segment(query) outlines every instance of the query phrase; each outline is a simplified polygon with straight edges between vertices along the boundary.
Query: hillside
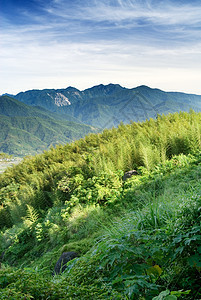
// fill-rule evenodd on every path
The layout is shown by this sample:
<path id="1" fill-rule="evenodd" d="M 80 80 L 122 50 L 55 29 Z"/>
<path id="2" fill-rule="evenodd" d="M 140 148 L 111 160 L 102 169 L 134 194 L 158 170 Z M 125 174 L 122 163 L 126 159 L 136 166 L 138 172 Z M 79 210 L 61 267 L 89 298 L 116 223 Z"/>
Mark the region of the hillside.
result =
<path id="1" fill-rule="evenodd" d="M 62 115 L 54 114 L 42 108 L 29 106 L 15 99 L 3 95 L 0 99 L 0 127 L 1 131 L 0 142 L 0 151 L 11 154 L 24 156 L 41 152 L 47 149 L 51 146 L 55 146 L 57 144 L 64 144 L 80 138 L 91 132 L 95 132 L 96 130 L 89 126 L 74 121 L 75 119 L 70 116 L 65 116 L 65 121 Z"/>
<path id="2" fill-rule="evenodd" d="M 91 132 L 106 128 L 117 127 L 122 122 L 127 124 L 133 121 L 141 121 L 152 118 L 156 118 L 158 114 L 165 114 L 182 111 L 190 111 L 190 109 L 197 111 L 201 111 L 201 96 L 181 93 L 177 93 L 165 92 L 158 89 L 152 89 L 146 86 L 142 86 L 131 89 L 124 88 L 117 84 L 110 84 L 108 85 L 100 85 L 81 91 L 75 88 L 71 87 L 56 90 L 52 89 L 26 91 L 13 96 L 16 99 L 6 96 L 0 97 L 0 126 L 2 134 L 0 140 L 0 151 L 11 154 L 23 156 L 38 153 L 58 144 L 64 144 L 80 138 Z"/>
<path id="3" fill-rule="evenodd" d="M 196 111 L 201 111 L 201 96 L 197 95 L 171 92 L 165 92 L 158 89 L 152 89 L 146 86 L 138 86 L 140 87 L 130 89 L 124 88 L 117 84 L 111 84 L 107 85 L 100 85 L 81 91 L 75 88 L 69 87 L 65 89 L 61 89 L 55 90 L 51 89 L 39 90 L 32 90 L 17 94 L 15 98 L 27 104 L 34 106 L 40 106 L 54 112 L 70 115 L 86 124 L 101 128 L 110 128 L 113 126 L 118 126 L 120 122 L 128 123 L 131 121 L 142 121 L 151 118 L 155 118 L 159 114 L 165 113 L 164 114 L 182 111 L 188 111 L 192 109 Z"/>
<path id="4" fill-rule="evenodd" d="M 151 119 L 141 123 L 134 123 L 109 130 L 105 129 L 102 133 L 92 134 L 65 146 L 59 146 L 34 157 L 25 158 L 19 165 L 8 169 L 0 176 L 0 246 L 2 265 L 0 272 L 0 299 L 68 299 L 86 300 L 103 299 L 161 300 L 176 299 L 197 300 L 201 298 L 200 277 L 201 222 L 200 224 L 201 188 L 201 114 L 194 111 L 158 116 L 156 120 Z M 66 270 L 61 274 L 54 275 L 54 267 L 61 253 L 74 250 L 79 256 L 67 264 Z M 123 176 L 125 172 L 136 169 L 135 175 L 124 181 Z"/>

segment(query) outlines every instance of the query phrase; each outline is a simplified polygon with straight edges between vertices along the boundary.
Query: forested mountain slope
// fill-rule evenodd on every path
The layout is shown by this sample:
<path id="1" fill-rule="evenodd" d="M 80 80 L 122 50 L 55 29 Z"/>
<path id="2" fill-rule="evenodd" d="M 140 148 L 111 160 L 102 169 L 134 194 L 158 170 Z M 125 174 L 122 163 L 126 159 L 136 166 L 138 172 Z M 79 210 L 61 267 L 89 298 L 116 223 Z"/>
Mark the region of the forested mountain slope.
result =
<path id="1" fill-rule="evenodd" d="M 196 112 L 201 110 L 201 96 L 197 95 L 171 92 L 165 92 L 158 89 L 152 89 L 146 86 L 138 86 L 140 87 L 130 89 L 124 88 L 117 84 L 111 84 L 107 85 L 98 85 L 83 91 L 70 87 L 63 89 L 53 90 L 55 89 L 35 90 L 27 91 L 16 95 L 15 98 L 27 104 L 35 106 L 36 104 L 54 112 L 70 115 L 87 124 L 101 128 L 109 128 L 113 126 L 117 126 L 121 122 L 128 123 L 131 121 L 142 121 L 151 118 L 155 118 L 159 114 L 165 113 L 164 114 L 182 111 L 188 111 L 193 108 Z"/>
<path id="2" fill-rule="evenodd" d="M 43 108 L 29 106 L 15 99 L 3 95 L 0 99 L 0 127 L 1 131 L 0 140 L 0 151 L 11 154 L 20 155 L 30 155 L 48 149 L 51 145 L 53 146 L 57 144 L 64 144 L 80 138 L 91 132 L 95 132 L 96 130 L 89 126 L 82 124 L 73 122 L 74 118 L 70 116 L 65 116 L 65 120 L 63 120 L 63 116 L 51 113 Z"/>

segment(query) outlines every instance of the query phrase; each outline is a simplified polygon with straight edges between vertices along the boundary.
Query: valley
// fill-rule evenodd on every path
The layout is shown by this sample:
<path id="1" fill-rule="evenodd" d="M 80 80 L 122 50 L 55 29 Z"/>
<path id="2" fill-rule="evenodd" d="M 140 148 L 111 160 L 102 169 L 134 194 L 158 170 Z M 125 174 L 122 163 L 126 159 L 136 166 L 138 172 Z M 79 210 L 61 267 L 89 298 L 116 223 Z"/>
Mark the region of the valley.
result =
<path id="1" fill-rule="evenodd" d="M 20 163 L 21 159 L 22 161 L 22 158 L 14 157 L 16 158 L 6 159 L 1 159 L 0 157 L 0 174 L 4 172 L 8 167 L 12 167 L 12 166 L 17 164 Z"/>

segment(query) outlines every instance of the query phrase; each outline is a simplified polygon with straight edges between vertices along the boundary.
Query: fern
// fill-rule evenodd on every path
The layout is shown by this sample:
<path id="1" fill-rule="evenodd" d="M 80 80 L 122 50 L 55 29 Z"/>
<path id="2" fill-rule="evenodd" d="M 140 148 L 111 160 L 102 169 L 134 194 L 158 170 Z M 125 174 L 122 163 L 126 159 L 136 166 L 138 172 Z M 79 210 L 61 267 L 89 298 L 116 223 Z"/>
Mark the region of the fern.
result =
<path id="1" fill-rule="evenodd" d="M 34 222 L 35 224 L 38 220 L 39 216 L 37 211 L 31 206 L 27 204 L 27 214 L 25 218 L 24 219 L 24 224 L 28 226 L 29 228 Z"/>

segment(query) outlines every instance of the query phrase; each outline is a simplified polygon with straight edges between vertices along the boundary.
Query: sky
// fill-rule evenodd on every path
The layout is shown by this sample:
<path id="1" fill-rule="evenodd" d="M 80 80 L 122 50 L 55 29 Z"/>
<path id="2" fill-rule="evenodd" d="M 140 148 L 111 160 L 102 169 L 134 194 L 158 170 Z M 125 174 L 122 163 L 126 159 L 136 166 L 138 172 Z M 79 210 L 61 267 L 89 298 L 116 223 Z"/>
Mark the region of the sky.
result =
<path id="1" fill-rule="evenodd" d="M 153 88 L 159 88 L 166 91 L 176 91 L 190 93 L 201 94 L 201 0 L 76 0 L 0 0 L 0 95 L 4 93 L 16 94 L 19 92 L 34 89 L 75 87 L 81 90 L 100 84 L 117 83 L 129 89 L 140 85 L 147 85 Z"/>

